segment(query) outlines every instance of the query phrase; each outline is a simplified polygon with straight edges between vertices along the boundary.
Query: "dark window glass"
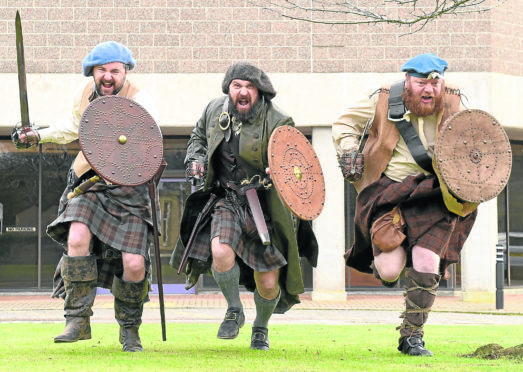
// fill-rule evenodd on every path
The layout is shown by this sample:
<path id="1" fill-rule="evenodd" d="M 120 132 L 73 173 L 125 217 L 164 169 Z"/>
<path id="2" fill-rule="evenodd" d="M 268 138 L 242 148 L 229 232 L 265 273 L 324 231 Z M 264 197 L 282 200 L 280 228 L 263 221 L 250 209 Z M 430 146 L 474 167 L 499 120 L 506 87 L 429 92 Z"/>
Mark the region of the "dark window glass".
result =
<path id="1" fill-rule="evenodd" d="M 512 286 L 523 286 L 523 195 L 520 191 L 523 186 L 523 179 L 521 176 L 523 173 L 523 141 L 515 141 L 511 143 L 513 159 L 511 175 L 507 186 L 498 198 L 498 243 L 504 245 L 505 280 L 505 284 Z M 507 248 L 507 239 L 509 243 Z M 507 234 L 507 226 L 509 227 Z"/>

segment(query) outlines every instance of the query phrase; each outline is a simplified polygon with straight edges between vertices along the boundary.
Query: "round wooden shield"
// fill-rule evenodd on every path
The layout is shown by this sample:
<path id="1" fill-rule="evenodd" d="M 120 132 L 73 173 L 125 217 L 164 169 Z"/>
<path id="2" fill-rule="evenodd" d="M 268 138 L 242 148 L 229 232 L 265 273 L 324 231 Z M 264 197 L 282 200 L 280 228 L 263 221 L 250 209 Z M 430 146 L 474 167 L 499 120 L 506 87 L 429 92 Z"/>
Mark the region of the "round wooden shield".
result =
<path id="1" fill-rule="evenodd" d="M 481 110 L 463 110 L 451 116 L 444 122 L 438 135 L 434 151 L 440 175 L 451 192 L 461 200 L 477 203 L 487 201 L 496 197 L 504 188 L 509 180 L 512 164 L 512 154 L 509 139 L 501 125 L 493 116 Z"/>
<path id="2" fill-rule="evenodd" d="M 283 126 L 274 130 L 270 138 L 268 147 L 270 174 L 274 185 L 280 197 L 287 207 L 299 218 L 305 220 L 313 220 L 319 216 L 325 203 L 325 184 L 321 166 L 312 145 L 300 131 L 293 127 Z"/>
<path id="3" fill-rule="evenodd" d="M 111 95 L 100 97 L 92 101 L 85 110 L 81 118 L 79 128 L 79 141 L 81 149 L 92 168 L 103 178 L 115 184 L 129 186 L 136 186 L 147 182 L 157 173 L 163 158 L 163 139 L 160 129 L 150 114 L 141 106 L 133 100 L 123 97 Z"/>

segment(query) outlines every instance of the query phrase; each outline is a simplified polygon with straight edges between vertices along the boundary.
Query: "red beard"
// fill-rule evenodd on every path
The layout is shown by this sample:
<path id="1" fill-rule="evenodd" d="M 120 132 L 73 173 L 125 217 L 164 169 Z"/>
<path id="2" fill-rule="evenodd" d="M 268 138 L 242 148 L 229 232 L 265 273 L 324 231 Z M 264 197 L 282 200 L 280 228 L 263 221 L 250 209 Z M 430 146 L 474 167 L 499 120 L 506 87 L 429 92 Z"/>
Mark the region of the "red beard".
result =
<path id="1" fill-rule="evenodd" d="M 406 84 L 405 89 L 402 94 L 402 98 L 405 104 L 406 108 L 414 114 L 419 117 L 424 117 L 443 111 L 444 105 L 445 89 L 444 82 L 442 82 L 441 93 L 437 96 L 428 104 L 421 101 L 421 97 L 415 96 L 414 95 L 410 87 L 410 84 Z"/>

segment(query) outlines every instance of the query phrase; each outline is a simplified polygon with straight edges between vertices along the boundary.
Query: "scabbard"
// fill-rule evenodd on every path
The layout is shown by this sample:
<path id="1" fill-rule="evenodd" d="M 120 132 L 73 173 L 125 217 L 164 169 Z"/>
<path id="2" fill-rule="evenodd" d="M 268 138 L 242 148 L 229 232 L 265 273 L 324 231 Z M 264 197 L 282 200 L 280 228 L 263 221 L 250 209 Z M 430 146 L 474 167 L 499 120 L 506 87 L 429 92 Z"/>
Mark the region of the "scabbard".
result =
<path id="1" fill-rule="evenodd" d="M 256 190 L 255 188 L 250 188 L 245 192 L 249 206 L 251 210 L 258 233 L 261 240 L 264 245 L 270 245 L 270 238 L 267 227 Z"/>
<path id="2" fill-rule="evenodd" d="M 203 218 L 207 216 L 212 209 L 217 199 L 217 195 L 211 192 L 209 199 L 202 210 L 199 214 L 196 220 L 192 231 L 183 253 L 181 261 L 176 274 L 181 274 L 183 269 L 186 264 L 196 236 L 200 231 L 202 227 L 202 222 Z"/>

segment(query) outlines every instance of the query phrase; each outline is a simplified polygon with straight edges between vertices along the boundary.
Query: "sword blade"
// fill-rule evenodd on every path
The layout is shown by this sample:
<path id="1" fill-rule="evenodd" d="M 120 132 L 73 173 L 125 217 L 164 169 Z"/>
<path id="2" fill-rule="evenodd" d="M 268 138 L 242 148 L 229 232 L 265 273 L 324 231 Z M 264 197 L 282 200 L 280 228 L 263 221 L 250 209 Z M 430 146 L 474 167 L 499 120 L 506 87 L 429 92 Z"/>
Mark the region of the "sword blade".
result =
<path id="1" fill-rule="evenodd" d="M 250 208 L 253 215 L 254 220 L 258 233 L 263 245 L 270 245 L 270 238 L 261 207 L 257 193 L 255 188 L 251 188 L 246 191 L 246 195 L 248 202 Z"/>
<path id="2" fill-rule="evenodd" d="M 18 73 L 19 91 L 20 100 L 21 122 L 22 127 L 30 127 L 29 113 L 28 104 L 27 89 L 26 78 L 25 63 L 23 41 L 21 20 L 20 16 L 19 11 L 17 11 L 15 20 L 16 38 L 17 60 Z"/>
<path id="3" fill-rule="evenodd" d="M 355 174 L 356 173 L 355 164 L 356 166 L 357 156 L 358 154 L 362 153 L 366 146 L 367 142 L 367 135 L 369 130 L 370 130 L 372 123 L 370 117 L 367 121 L 363 131 L 361 135 L 359 143 L 357 148 L 354 152 L 352 159 L 352 163 L 351 174 Z"/>

